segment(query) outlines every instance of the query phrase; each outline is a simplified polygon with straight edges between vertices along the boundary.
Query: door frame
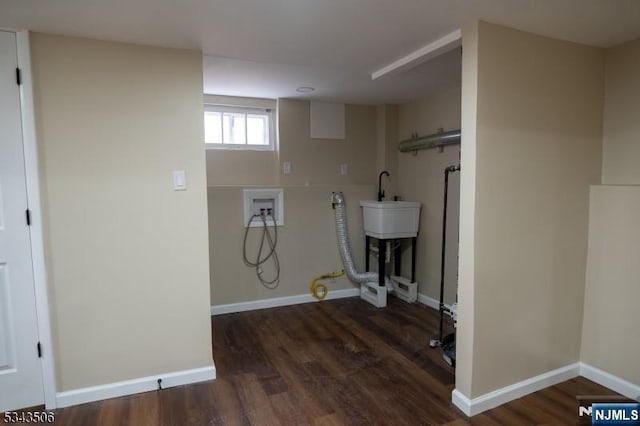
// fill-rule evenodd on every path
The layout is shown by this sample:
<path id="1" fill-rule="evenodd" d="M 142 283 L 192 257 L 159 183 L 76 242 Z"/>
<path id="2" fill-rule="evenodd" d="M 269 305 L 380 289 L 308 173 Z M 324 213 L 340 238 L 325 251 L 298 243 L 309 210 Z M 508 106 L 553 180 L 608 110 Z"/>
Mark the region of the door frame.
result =
<path id="1" fill-rule="evenodd" d="M 28 208 L 30 212 L 31 225 L 29 229 L 37 320 L 38 335 L 42 351 L 41 361 L 44 396 L 44 402 L 46 409 L 53 409 L 57 408 L 56 395 L 56 386 L 55 363 L 51 330 L 51 323 L 45 253 L 43 219 L 41 202 L 40 179 L 35 119 L 35 112 L 29 34 L 27 30 L 20 31 L 10 30 L 16 34 L 17 62 L 21 71 L 20 101 L 25 169 Z"/>

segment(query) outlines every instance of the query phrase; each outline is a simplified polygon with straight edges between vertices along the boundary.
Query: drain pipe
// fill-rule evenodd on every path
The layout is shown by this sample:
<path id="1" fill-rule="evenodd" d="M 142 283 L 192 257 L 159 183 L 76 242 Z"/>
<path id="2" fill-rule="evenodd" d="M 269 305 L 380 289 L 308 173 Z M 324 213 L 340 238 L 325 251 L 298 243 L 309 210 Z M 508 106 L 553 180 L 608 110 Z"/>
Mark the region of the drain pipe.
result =
<path id="1" fill-rule="evenodd" d="M 452 130 L 454 131 L 442 132 L 403 141 L 398 144 L 398 148 L 400 152 L 408 152 L 426 149 L 437 148 L 441 149 L 445 146 L 456 144 L 460 144 L 461 132 L 460 130 Z"/>
<path id="2" fill-rule="evenodd" d="M 349 279 L 354 282 L 362 284 L 369 282 L 378 283 L 378 273 L 372 272 L 358 273 L 356 269 L 352 258 L 348 235 L 346 219 L 346 209 L 344 196 L 342 192 L 332 192 L 332 205 L 335 212 L 335 217 L 337 236 L 340 254 L 342 259 L 345 271 Z"/>

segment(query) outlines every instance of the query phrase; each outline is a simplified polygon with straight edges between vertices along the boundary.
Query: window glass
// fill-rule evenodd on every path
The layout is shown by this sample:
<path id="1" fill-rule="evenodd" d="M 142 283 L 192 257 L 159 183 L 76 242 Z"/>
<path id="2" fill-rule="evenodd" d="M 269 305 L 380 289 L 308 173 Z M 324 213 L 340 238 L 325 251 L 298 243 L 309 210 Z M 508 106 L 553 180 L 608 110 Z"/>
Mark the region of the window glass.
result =
<path id="1" fill-rule="evenodd" d="M 232 107 L 213 105 L 205 105 L 204 119 L 205 135 L 205 147 L 210 148 L 235 149 L 262 149 L 273 150 L 275 146 L 273 128 L 273 110 L 241 107 Z"/>
<path id="2" fill-rule="evenodd" d="M 204 115 L 205 127 L 205 143 L 209 144 L 212 143 L 222 143 L 222 131 L 221 112 L 205 111 Z"/>
<path id="3" fill-rule="evenodd" d="M 223 144 L 246 144 L 246 115 L 238 113 L 225 113 L 223 115 L 222 126 L 223 124 Z"/>
<path id="4" fill-rule="evenodd" d="M 265 116 L 253 115 L 247 115 L 247 144 L 254 145 L 263 145 L 268 144 L 268 122 Z"/>

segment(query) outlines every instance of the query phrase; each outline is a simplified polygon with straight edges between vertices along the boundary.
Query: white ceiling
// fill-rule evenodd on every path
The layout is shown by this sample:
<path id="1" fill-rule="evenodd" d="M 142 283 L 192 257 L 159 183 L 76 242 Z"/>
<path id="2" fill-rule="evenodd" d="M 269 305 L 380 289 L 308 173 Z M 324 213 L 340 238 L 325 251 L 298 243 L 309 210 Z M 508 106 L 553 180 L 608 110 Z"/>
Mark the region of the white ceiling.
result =
<path id="1" fill-rule="evenodd" d="M 317 87 L 314 98 L 362 103 L 400 102 L 427 94 L 436 89 L 460 81 L 459 54 L 452 52 L 404 73 L 371 82 L 370 73 L 459 28 L 471 19 L 480 19 L 552 37 L 591 45 L 608 47 L 640 37 L 640 0 L 211 0 L 0 0 L 0 27 L 22 29 L 160 46 L 199 49 L 205 54 L 205 91 L 212 93 L 276 97 L 296 96 L 295 88 L 301 85 Z"/>
<path id="2" fill-rule="evenodd" d="M 401 74 L 373 81 L 367 69 L 351 69 L 347 67 L 307 66 L 269 63 L 262 63 L 210 56 L 204 56 L 204 84 L 206 93 L 241 96 L 273 98 L 299 98 L 362 104 L 400 103 L 419 98 L 443 88 L 459 85 L 461 80 L 461 53 L 459 48 Z M 315 93 L 296 93 L 296 87 L 309 86 L 316 88 Z"/>

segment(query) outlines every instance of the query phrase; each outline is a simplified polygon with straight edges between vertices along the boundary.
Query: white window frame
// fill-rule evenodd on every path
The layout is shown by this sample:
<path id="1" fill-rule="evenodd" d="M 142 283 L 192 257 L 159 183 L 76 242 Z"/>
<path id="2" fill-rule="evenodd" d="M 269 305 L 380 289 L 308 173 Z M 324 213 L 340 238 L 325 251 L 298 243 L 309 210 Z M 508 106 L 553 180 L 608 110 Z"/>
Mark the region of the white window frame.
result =
<path id="1" fill-rule="evenodd" d="M 205 140 L 205 148 L 217 150 L 247 150 L 270 151 L 274 151 L 276 146 L 275 135 L 275 113 L 274 109 L 261 107 L 235 106 L 206 103 L 204 105 L 204 112 L 236 113 L 248 115 L 267 115 L 269 131 L 268 132 L 268 144 L 264 145 L 240 144 L 218 143 L 207 143 Z M 245 136 L 246 138 L 246 129 Z"/>

